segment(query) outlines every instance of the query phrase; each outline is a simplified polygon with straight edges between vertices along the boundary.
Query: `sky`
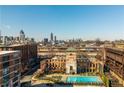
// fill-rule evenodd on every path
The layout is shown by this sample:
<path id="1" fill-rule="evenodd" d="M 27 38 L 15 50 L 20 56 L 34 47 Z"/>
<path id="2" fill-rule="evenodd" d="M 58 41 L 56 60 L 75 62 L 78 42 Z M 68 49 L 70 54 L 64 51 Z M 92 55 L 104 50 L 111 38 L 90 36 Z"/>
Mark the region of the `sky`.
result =
<path id="1" fill-rule="evenodd" d="M 53 32 L 53 34 L 57 36 L 57 39 L 65 39 L 63 40 L 69 39 L 73 39 L 80 38 L 84 40 L 93 40 L 97 38 L 99 38 L 102 40 L 107 40 L 124 39 L 124 6 L 98 6 L 92 5 L 94 6 L 87 5 L 89 6 L 84 5 L 80 6 L 69 6 L 71 5 L 65 6 L 47 6 L 43 5 L 39 6 L 38 5 L 32 6 L 34 5 L 30 5 L 24 6 L 20 5 L 18 6 L 0 6 L 0 28 L 2 35 L 13 36 L 18 36 L 21 29 L 23 29 L 26 35 L 26 36 L 35 38 L 35 39 L 40 41 L 44 38 L 50 38 L 50 33 Z"/>

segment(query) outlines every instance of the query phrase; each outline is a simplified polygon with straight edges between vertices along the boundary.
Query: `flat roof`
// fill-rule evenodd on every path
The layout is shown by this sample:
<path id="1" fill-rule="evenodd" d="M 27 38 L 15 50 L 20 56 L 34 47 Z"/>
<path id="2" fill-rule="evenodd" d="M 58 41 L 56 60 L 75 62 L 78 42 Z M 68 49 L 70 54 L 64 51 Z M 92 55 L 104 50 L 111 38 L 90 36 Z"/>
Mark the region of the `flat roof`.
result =
<path id="1" fill-rule="evenodd" d="M 106 49 L 110 49 L 118 51 L 124 52 L 124 48 L 118 48 L 114 47 L 110 47 Z"/>
<path id="2" fill-rule="evenodd" d="M 6 47 L 4 48 L 8 47 L 12 47 L 21 46 L 28 45 L 37 44 L 35 43 L 27 43 L 29 44 L 25 43 L 27 44 L 23 43 L 22 44 L 18 44 L 6 45 L 0 45 L 1 48 Z"/>
<path id="3" fill-rule="evenodd" d="M 0 45 L 1 48 L 5 48 L 3 47 L 8 48 L 17 46 L 21 46 L 25 44 L 14 44 L 12 45 Z"/>
<path id="4" fill-rule="evenodd" d="M 20 51 L 0 51 L 0 55 L 2 55 L 6 54 L 19 52 Z"/>
<path id="5" fill-rule="evenodd" d="M 20 46 L 27 45 L 25 44 L 12 44 L 14 45 L 10 45 L 10 47 Z"/>
<path id="6" fill-rule="evenodd" d="M 68 52 L 75 52 L 77 50 L 75 48 L 71 47 L 70 47 L 65 50 Z"/>

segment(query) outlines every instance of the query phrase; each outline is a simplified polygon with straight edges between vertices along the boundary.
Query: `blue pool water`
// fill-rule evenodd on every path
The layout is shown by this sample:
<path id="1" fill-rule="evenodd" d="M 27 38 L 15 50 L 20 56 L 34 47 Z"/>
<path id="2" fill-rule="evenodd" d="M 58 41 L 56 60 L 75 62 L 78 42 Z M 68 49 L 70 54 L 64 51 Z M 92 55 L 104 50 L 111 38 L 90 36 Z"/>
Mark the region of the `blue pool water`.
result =
<path id="1" fill-rule="evenodd" d="M 67 78 L 66 82 L 69 83 L 102 83 L 101 79 L 99 77 L 95 76 L 71 76 Z"/>

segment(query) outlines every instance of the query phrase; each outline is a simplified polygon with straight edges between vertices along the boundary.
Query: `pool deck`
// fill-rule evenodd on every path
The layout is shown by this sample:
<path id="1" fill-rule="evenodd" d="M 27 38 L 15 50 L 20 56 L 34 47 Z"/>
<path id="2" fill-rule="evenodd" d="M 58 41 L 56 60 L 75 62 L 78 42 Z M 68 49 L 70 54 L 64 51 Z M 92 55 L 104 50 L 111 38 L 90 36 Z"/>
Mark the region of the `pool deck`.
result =
<path id="1" fill-rule="evenodd" d="M 44 78 L 47 77 L 48 78 L 52 78 L 54 76 L 62 76 L 61 81 L 66 83 L 67 77 L 72 77 L 70 76 L 74 77 L 78 77 L 76 76 L 80 77 L 84 77 L 82 76 L 86 77 L 84 76 L 91 77 L 97 77 L 102 81 L 100 77 L 101 76 L 94 76 L 80 75 L 75 75 L 61 74 L 55 74 L 57 73 L 53 74 L 45 75 Z M 45 84 L 49 83 L 53 84 L 55 83 L 49 80 L 44 80 L 40 79 L 42 80 L 36 80 L 36 81 L 32 83 L 32 85 L 43 84 Z M 86 87 L 85 86 L 87 87 L 91 85 L 79 85 L 73 84 L 74 87 L 84 87 L 82 86 Z M 93 86 L 93 85 L 92 84 L 92 86 Z M 95 85 L 94 84 L 94 86 L 95 86 Z"/>

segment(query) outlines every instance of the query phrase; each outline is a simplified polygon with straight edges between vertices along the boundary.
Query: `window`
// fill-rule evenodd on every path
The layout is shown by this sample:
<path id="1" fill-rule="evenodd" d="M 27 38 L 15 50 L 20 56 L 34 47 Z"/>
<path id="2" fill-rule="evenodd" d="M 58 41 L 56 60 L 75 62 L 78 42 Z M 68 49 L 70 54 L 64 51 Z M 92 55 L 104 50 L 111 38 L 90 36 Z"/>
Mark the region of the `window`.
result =
<path id="1" fill-rule="evenodd" d="M 9 49 L 7 48 L 3 48 L 3 51 L 7 51 Z"/>
<path id="2" fill-rule="evenodd" d="M 18 80 L 18 76 L 16 76 L 15 78 L 14 76 L 13 82 L 14 82 Z"/>
<path id="3" fill-rule="evenodd" d="M 13 56 L 13 58 L 18 58 L 19 56 L 19 54 L 15 53 Z"/>
<path id="4" fill-rule="evenodd" d="M 4 64 L 3 62 L 3 68 L 8 68 L 9 66 L 9 62 L 5 62 Z"/>
<path id="5" fill-rule="evenodd" d="M 19 76 L 20 75 L 19 71 L 16 70 L 14 73 L 15 76 Z"/>
<path id="6" fill-rule="evenodd" d="M 73 70 L 73 66 L 70 66 L 70 70 Z"/>
<path id="7" fill-rule="evenodd" d="M 15 62 L 15 64 L 18 64 L 19 63 L 19 59 L 16 59 Z"/>
<path id="8" fill-rule="evenodd" d="M 8 61 L 9 60 L 9 56 L 7 55 L 5 56 L 3 56 L 3 61 Z"/>
<path id="9" fill-rule="evenodd" d="M 8 75 L 4 77 L 3 78 L 3 83 L 6 87 L 7 85 L 8 80 L 9 82 L 9 75 Z"/>
<path id="10" fill-rule="evenodd" d="M 3 68 L 3 76 L 8 74 L 9 72 L 9 68 L 5 68 L 4 70 Z"/>

